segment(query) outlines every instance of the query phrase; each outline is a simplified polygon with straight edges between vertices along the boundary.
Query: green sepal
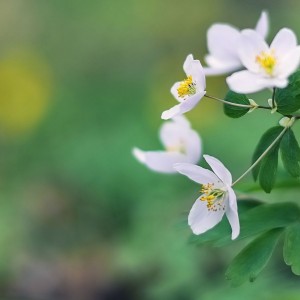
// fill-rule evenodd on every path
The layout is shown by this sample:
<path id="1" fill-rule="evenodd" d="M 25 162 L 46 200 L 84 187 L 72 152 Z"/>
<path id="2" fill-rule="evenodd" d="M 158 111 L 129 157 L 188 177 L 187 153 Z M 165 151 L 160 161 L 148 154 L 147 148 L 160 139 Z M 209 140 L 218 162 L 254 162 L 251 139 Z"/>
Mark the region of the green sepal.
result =
<path id="1" fill-rule="evenodd" d="M 300 70 L 297 70 L 296 72 L 292 74 L 289 78 L 289 82 L 288 86 L 282 89 L 277 88 L 275 92 L 275 100 L 277 107 L 277 111 L 282 114 L 289 114 L 294 112 L 300 109 Z"/>
<path id="2" fill-rule="evenodd" d="M 300 275 L 300 223 L 297 223 L 287 228 L 285 235 L 285 239 L 284 243 L 283 252 L 284 260 L 287 265 L 291 266 L 292 272 L 296 275 Z"/>
<path id="3" fill-rule="evenodd" d="M 241 117 L 247 113 L 250 109 L 249 107 L 240 107 L 227 104 L 224 104 L 224 113 L 228 116 L 232 118 L 237 118 Z M 239 94 L 232 91 L 230 91 L 226 94 L 225 99 L 227 101 L 233 103 L 246 105 L 250 105 L 250 103 L 247 97 L 243 94 Z"/>
<path id="4" fill-rule="evenodd" d="M 227 270 L 225 276 L 230 281 L 233 286 L 238 286 L 242 284 L 247 281 L 253 282 L 265 267 L 270 259 L 279 238 L 282 232 L 282 229 L 274 229 L 267 232 L 257 238 L 245 247 L 234 259 Z"/>
<path id="5" fill-rule="evenodd" d="M 300 175 L 300 168 L 299 164 L 300 156 L 300 149 L 299 145 L 291 128 L 288 128 L 286 132 L 282 138 L 280 146 L 281 154 L 282 161 L 285 168 L 293 177 L 299 177 Z"/>

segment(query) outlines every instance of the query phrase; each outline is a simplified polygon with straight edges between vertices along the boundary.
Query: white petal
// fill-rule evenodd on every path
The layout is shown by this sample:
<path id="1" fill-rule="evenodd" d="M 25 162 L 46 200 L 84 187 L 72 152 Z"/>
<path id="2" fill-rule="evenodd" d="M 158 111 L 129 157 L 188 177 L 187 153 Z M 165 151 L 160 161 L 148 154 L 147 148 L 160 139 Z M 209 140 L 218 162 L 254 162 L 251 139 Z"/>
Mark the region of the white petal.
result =
<path id="1" fill-rule="evenodd" d="M 189 67 L 190 65 L 194 60 L 193 55 L 191 54 L 189 54 L 186 58 L 183 65 L 183 69 L 186 74 L 188 74 Z"/>
<path id="2" fill-rule="evenodd" d="M 146 159 L 145 154 L 145 152 L 140 149 L 135 147 L 134 149 L 133 147 L 132 153 L 139 162 L 144 163 L 145 163 Z"/>
<path id="3" fill-rule="evenodd" d="M 261 89 L 261 85 L 258 84 L 257 79 L 257 75 L 246 70 L 242 71 L 240 71 L 235 73 L 228 77 L 227 77 L 226 81 L 230 89 L 231 90 L 238 93 L 250 93 L 255 92 Z"/>
<path id="4" fill-rule="evenodd" d="M 178 104 L 169 109 L 164 111 L 161 116 L 162 119 L 167 120 L 175 117 L 179 115 L 181 115 L 180 106 L 180 104 Z"/>
<path id="5" fill-rule="evenodd" d="M 294 72 L 298 68 L 300 60 L 300 46 L 298 46 L 295 48 L 286 55 L 284 57 L 278 64 L 278 66 L 275 71 L 279 78 L 286 78 Z"/>
<path id="6" fill-rule="evenodd" d="M 273 40 L 270 46 L 271 49 L 274 49 L 276 56 L 280 57 L 284 56 L 290 51 L 297 46 L 297 39 L 295 33 L 291 30 L 286 28 L 282 28 L 277 34 Z"/>
<path id="7" fill-rule="evenodd" d="M 198 91 L 196 94 L 188 97 L 180 105 L 181 114 L 185 113 L 193 109 L 203 97 L 204 96 L 206 92 L 204 91 Z"/>
<path id="8" fill-rule="evenodd" d="M 288 79 L 286 78 L 261 78 L 261 82 L 264 87 L 262 88 L 270 88 L 274 87 L 283 88 L 287 86 L 288 84 Z"/>
<path id="9" fill-rule="evenodd" d="M 236 196 L 232 188 L 228 188 L 228 204 L 226 207 L 226 215 L 231 226 L 232 230 L 232 240 L 237 238 L 240 232 L 240 227 L 238 214 L 238 210 L 237 205 Z"/>
<path id="10" fill-rule="evenodd" d="M 188 160 L 187 156 L 183 154 L 178 152 L 156 151 L 144 151 L 137 149 L 140 151 L 134 151 L 133 153 L 136 158 L 150 169 L 157 172 L 168 173 L 176 173 L 176 172 L 172 166 L 176 163 L 187 162 Z M 143 156 L 140 155 L 143 154 Z"/>
<path id="11" fill-rule="evenodd" d="M 269 22 L 268 13 L 266 11 L 262 11 L 262 12 L 258 21 L 256 25 L 255 30 L 257 32 L 265 39 L 268 33 L 269 29 Z"/>
<path id="12" fill-rule="evenodd" d="M 183 116 L 177 116 L 172 121 L 166 122 L 163 124 L 160 130 L 160 138 L 163 144 L 166 149 L 176 149 L 183 152 L 187 157 L 187 162 L 192 163 L 197 163 L 200 158 L 202 146 L 201 140 L 197 132 L 191 129 L 189 121 Z"/>
<path id="13" fill-rule="evenodd" d="M 178 89 L 181 84 L 181 82 L 176 82 L 171 88 L 171 90 L 170 90 L 175 99 L 179 102 L 185 101 L 184 100 L 184 99 L 180 97 L 179 97 L 178 93 Z"/>
<path id="14" fill-rule="evenodd" d="M 161 116 L 161 118 L 166 120 L 183 114 L 193 109 L 205 94 L 205 92 L 204 91 L 200 91 L 194 95 L 187 97 L 184 101 L 168 110 L 164 111 Z"/>
<path id="15" fill-rule="evenodd" d="M 196 131 L 192 130 L 190 130 L 190 131 L 186 133 L 185 139 L 186 149 L 185 147 L 185 152 L 188 158 L 188 161 L 193 164 L 195 164 L 199 162 L 202 152 L 202 142 L 200 137 Z"/>
<path id="16" fill-rule="evenodd" d="M 186 133 L 190 129 L 189 125 L 187 128 L 186 124 L 182 125 L 177 123 L 173 120 L 168 121 L 170 122 L 165 122 L 161 127 L 159 135 L 161 140 L 163 144 L 166 149 L 171 148 L 176 148 L 176 147 L 180 148 L 182 145 L 182 137 L 184 137 Z"/>
<path id="17" fill-rule="evenodd" d="M 174 116 L 173 120 L 176 124 L 182 127 L 191 128 L 191 126 L 189 120 L 183 115 L 175 117 Z"/>
<path id="18" fill-rule="evenodd" d="M 173 166 L 176 171 L 186 176 L 190 179 L 198 183 L 203 184 L 212 183 L 218 186 L 218 187 L 222 184 L 217 176 L 211 171 L 203 168 L 199 166 L 188 163 L 178 163 Z"/>
<path id="19" fill-rule="evenodd" d="M 241 37 L 239 41 L 238 50 L 239 56 L 241 60 L 243 65 L 249 70 L 253 72 L 259 72 L 260 68 L 259 64 L 256 61 L 256 57 L 263 52 L 265 52 L 269 50 L 268 46 L 260 34 L 255 31 L 250 29 L 247 29 L 242 31 Z"/>
<path id="20" fill-rule="evenodd" d="M 233 63 L 236 62 L 240 62 L 237 53 L 237 49 L 238 41 L 240 37 L 240 31 L 234 27 L 227 24 L 213 24 L 208 30 L 207 35 L 207 39 L 208 49 L 211 56 L 216 57 L 220 61 L 224 61 L 228 62 L 229 61 Z"/>
<path id="21" fill-rule="evenodd" d="M 203 155 L 203 156 L 212 169 L 213 171 L 221 180 L 223 182 L 227 185 L 231 186 L 232 182 L 232 176 L 228 169 L 223 165 L 224 164 L 214 157 L 207 155 Z"/>
<path id="22" fill-rule="evenodd" d="M 205 76 L 203 70 L 202 66 L 199 60 L 195 60 L 193 59 L 193 55 L 189 54 L 191 55 L 188 55 L 184 63 L 184 65 L 183 67 L 185 72 L 187 76 L 192 76 L 194 82 L 195 80 L 197 87 L 197 89 L 201 90 L 205 90 L 206 86 Z"/>
<path id="23" fill-rule="evenodd" d="M 192 230 L 194 234 L 198 235 L 205 232 L 210 229 L 212 228 L 222 220 L 224 214 L 224 210 L 212 211 L 208 211 L 206 204 L 206 202 L 202 201 L 199 199 L 197 199 L 192 207 L 188 217 L 188 223 Z"/>
<path id="24" fill-rule="evenodd" d="M 231 90 L 240 93 L 253 93 L 261 90 L 267 88 L 277 87 L 281 88 L 285 87 L 288 83 L 287 79 L 283 78 L 262 77 L 262 75 L 258 74 L 252 73 L 246 70 L 238 72 L 233 74 L 226 79 L 228 85 Z"/>
<path id="25" fill-rule="evenodd" d="M 204 67 L 203 70 L 205 75 L 208 76 L 218 75 L 222 75 L 226 74 L 231 73 L 237 70 L 242 66 L 240 62 L 238 65 L 225 66 L 221 67 Z"/>
<path id="26" fill-rule="evenodd" d="M 227 70 L 227 69 L 231 70 L 234 69 L 238 69 L 242 67 L 241 61 L 239 59 L 237 60 L 231 60 L 227 58 L 222 58 L 208 54 L 204 58 L 209 67 L 215 69 L 223 69 Z M 205 74 L 206 72 L 206 67 L 203 68 L 204 72 Z"/>

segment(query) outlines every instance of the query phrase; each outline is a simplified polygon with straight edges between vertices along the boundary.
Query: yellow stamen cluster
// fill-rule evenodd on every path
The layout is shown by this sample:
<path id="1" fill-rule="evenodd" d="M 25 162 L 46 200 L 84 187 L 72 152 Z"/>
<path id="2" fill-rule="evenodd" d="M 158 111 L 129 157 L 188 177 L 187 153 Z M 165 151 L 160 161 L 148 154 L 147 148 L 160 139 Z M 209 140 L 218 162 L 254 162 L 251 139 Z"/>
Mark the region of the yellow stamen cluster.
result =
<path id="1" fill-rule="evenodd" d="M 224 191 L 223 191 L 219 189 L 214 189 L 214 184 L 213 184 L 207 183 L 209 184 L 203 184 L 201 190 L 199 191 L 203 194 L 200 198 L 201 201 L 205 201 L 208 203 L 206 204 L 209 211 L 213 211 L 224 210 L 223 198 L 222 196 L 224 195 Z"/>
<path id="2" fill-rule="evenodd" d="M 210 194 L 213 190 L 213 188 L 214 184 L 212 183 L 213 184 L 207 183 L 209 184 L 203 184 L 201 188 L 200 192 L 206 194 Z"/>
<path id="3" fill-rule="evenodd" d="M 270 53 L 262 52 L 260 53 L 262 54 L 256 56 L 256 61 L 265 71 L 268 75 L 273 75 L 274 68 L 276 64 L 277 61 L 273 51 L 271 51 Z"/>
<path id="4" fill-rule="evenodd" d="M 182 98 L 186 98 L 184 97 L 187 96 L 192 95 L 196 93 L 196 89 L 195 84 L 193 81 L 193 80 L 192 76 L 188 76 L 187 79 L 183 80 L 178 88 L 177 87 L 178 96 Z"/>

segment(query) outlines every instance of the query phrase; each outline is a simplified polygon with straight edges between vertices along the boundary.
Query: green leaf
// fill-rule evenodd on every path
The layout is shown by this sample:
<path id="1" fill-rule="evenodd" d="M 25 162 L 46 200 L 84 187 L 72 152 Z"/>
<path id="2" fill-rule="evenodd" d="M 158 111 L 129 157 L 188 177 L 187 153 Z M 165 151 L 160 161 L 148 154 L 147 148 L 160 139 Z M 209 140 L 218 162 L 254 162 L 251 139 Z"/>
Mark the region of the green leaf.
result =
<path id="1" fill-rule="evenodd" d="M 248 107 L 240 107 L 227 104 L 224 104 L 224 113 L 228 116 L 232 118 L 238 118 L 244 115 L 248 112 L 250 108 Z M 247 97 L 243 94 L 239 94 L 232 91 L 230 91 L 226 94 L 225 99 L 227 101 L 233 103 L 246 105 L 250 105 L 250 103 Z"/>
<path id="2" fill-rule="evenodd" d="M 227 270 L 225 275 L 228 280 L 230 280 L 233 286 L 238 286 L 247 281 L 253 282 L 264 268 L 267 264 L 273 252 L 282 231 L 281 229 L 274 229 L 257 238 L 245 247 L 234 259 Z"/>
<path id="3" fill-rule="evenodd" d="M 300 149 L 299 145 L 291 128 L 289 128 L 284 135 L 281 142 L 280 147 L 282 160 L 285 168 L 293 177 L 299 177 L 300 175 L 300 168 L 299 164 L 300 154 Z"/>
<path id="4" fill-rule="evenodd" d="M 277 105 L 277 111 L 283 114 L 289 114 L 294 112 L 300 109 L 300 70 L 297 70 L 296 72 L 292 74 L 289 78 L 289 82 L 288 86 L 282 89 L 276 89 L 275 96 L 275 101 Z"/>
<path id="5" fill-rule="evenodd" d="M 276 126 L 269 129 L 264 133 L 259 142 L 254 152 L 252 159 L 252 163 L 254 163 L 270 145 L 277 137 L 281 132 L 284 129 L 280 126 Z M 256 165 L 256 166 L 252 171 L 255 182 L 257 180 L 261 164 L 261 161 L 260 163 Z"/>
<path id="6" fill-rule="evenodd" d="M 236 240 L 240 240 L 257 235 L 275 228 L 283 228 L 288 226 L 294 223 L 300 219 L 300 208 L 294 203 L 288 203 L 282 203 L 266 204 L 260 205 L 242 214 L 239 213 L 240 217 L 240 228 L 241 226 L 240 234 Z M 231 239 L 230 235 L 229 235 L 218 238 L 220 239 L 216 241 L 215 240 L 214 245 L 219 247 L 231 243 Z"/>
<path id="7" fill-rule="evenodd" d="M 300 208 L 294 203 L 286 203 L 262 204 L 260 201 L 250 200 L 238 200 L 238 209 L 240 221 L 240 228 L 241 226 L 240 234 L 236 241 L 255 236 L 275 228 L 284 228 L 296 222 L 300 217 Z M 198 245 L 202 245 L 206 243 L 210 243 L 214 246 L 219 247 L 226 245 L 232 242 L 231 237 L 231 229 L 226 217 L 224 217 L 222 221 L 216 226 L 210 230 L 200 235 L 191 235 L 190 242 Z"/>
<path id="8" fill-rule="evenodd" d="M 276 143 L 269 151 L 266 156 L 262 159 L 260 168 L 259 177 L 259 181 L 260 185 L 266 193 L 270 193 L 275 183 L 277 171 L 278 163 L 278 159 L 279 143 Z"/>
<path id="9" fill-rule="evenodd" d="M 212 243 L 217 241 L 227 236 L 228 240 L 231 240 L 231 228 L 228 222 L 227 218 L 224 217 L 220 223 L 215 226 L 215 227 L 200 235 L 196 235 L 192 234 L 189 239 L 189 242 L 194 244 L 201 245 L 207 243 Z M 241 214 L 262 204 L 260 201 L 251 199 L 245 199 L 241 200 L 238 200 L 237 205 L 238 203 L 238 208 L 239 214 Z"/>
<path id="10" fill-rule="evenodd" d="M 292 272 L 297 275 L 300 275 L 300 223 L 297 223 L 292 226 L 288 227 L 286 231 L 284 244 L 283 253 L 284 259 L 286 264 L 291 266 Z"/>

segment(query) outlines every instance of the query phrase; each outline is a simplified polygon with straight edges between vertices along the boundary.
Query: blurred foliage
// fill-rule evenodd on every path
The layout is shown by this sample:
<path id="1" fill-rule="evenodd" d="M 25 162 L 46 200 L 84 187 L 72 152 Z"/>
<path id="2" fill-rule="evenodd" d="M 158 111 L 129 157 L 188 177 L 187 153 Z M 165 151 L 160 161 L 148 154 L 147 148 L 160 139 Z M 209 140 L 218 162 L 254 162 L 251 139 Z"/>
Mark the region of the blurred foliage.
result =
<path id="1" fill-rule="evenodd" d="M 184 75 L 181 66 L 183 58 L 190 52 L 201 60 L 206 52 L 205 32 L 213 22 L 229 22 L 241 28 L 254 26 L 262 9 L 269 10 L 272 26 L 271 36 L 281 27 L 291 27 L 299 34 L 298 2 L 290 0 L 284 2 L 264 1 L 243 2 L 235 0 L 201 2 L 190 0 L 176 4 L 172 1 L 125 1 L 18 0 L 0 2 L 0 31 L 1 45 L 0 68 L 0 185 L 0 299 L 18 297 L 24 299 L 217 299 L 300 299 L 299 280 L 292 275 L 278 253 L 262 276 L 256 282 L 232 290 L 224 277 L 225 269 L 233 257 L 244 245 L 242 241 L 223 249 L 197 248 L 187 243 L 190 231 L 177 225 L 186 215 L 198 193 L 190 182 L 178 176 L 166 176 L 152 173 L 136 162 L 131 155 L 132 146 L 139 146 L 144 149 L 156 149 L 160 147 L 156 131 L 161 124 L 160 113 L 174 102 L 168 90 L 173 82 Z M 254 148 L 263 132 L 278 121 L 275 115 L 265 118 L 261 111 L 244 116 L 243 120 L 226 118 L 219 104 L 206 100 L 192 112 L 187 115 L 196 130 L 200 132 L 204 142 L 204 152 L 221 158 L 236 177 L 249 166 Z M 254 196 L 267 201 L 297 201 L 298 186 L 288 191 L 275 188 L 267 197 L 259 190 L 253 191 Z M 208 78 L 208 89 L 212 95 L 223 97 L 227 91 L 223 78 Z M 246 181 L 238 185 L 243 191 L 246 184 L 252 191 L 256 186 L 249 175 Z M 263 93 L 255 101 L 263 104 L 268 95 Z M 279 164 L 279 184 L 286 175 Z M 299 128 L 295 128 L 295 136 L 299 135 Z"/>

